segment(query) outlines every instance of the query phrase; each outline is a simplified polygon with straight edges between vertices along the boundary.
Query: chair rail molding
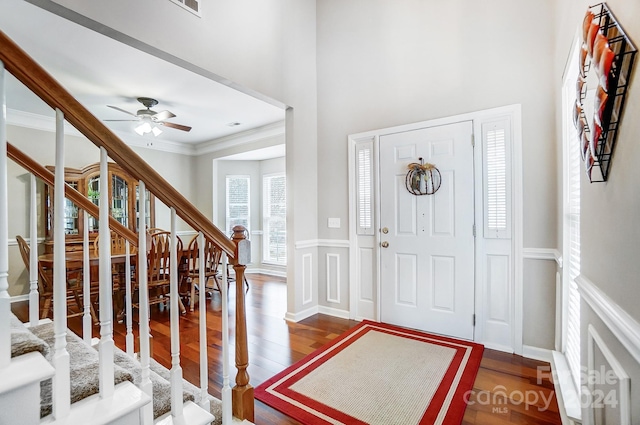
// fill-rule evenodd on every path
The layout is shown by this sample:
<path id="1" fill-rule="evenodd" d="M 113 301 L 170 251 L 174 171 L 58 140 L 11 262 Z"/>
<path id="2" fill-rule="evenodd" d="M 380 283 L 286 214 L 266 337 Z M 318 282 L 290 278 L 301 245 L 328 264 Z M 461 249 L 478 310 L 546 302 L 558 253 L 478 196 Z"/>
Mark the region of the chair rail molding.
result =
<path id="1" fill-rule="evenodd" d="M 294 245 L 296 249 L 304 249 L 321 247 L 332 248 L 350 248 L 350 240 L 328 239 L 313 239 L 311 240 L 296 241 Z"/>
<path id="2" fill-rule="evenodd" d="M 615 336 L 629 352 L 636 361 L 640 364 L 640 323 L 632 317 L 585 276 L 581 275 L 576 278 L 578 290 L 581 296 L 600 318 Z"/>
<path id="3" fill-rule="evenodd" d="M 555 261 L 562 268 L 562 256 L 559 250 L 555 248 L 523 248 L 523 259 L 546 260 Z"/>

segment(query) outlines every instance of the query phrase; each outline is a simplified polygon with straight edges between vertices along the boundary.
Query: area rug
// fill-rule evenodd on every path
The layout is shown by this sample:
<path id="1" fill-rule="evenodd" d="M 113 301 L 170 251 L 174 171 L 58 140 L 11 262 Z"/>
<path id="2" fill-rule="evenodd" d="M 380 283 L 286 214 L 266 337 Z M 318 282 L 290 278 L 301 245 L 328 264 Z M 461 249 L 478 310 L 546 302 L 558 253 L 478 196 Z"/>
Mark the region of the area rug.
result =
<path id="1" fill-rule="evenodd" d="M 358 325 L 255 388 L 255 397 L 266 404 L 307 425 L 330 424 L 410 425 L 423 424 L 459 425 L 462 421 L 465 408 L 465 393 L 471 390 L 481 361 L 483 346 L 475 343 L 443 337 L 385 324 L 363 321 Z"/>

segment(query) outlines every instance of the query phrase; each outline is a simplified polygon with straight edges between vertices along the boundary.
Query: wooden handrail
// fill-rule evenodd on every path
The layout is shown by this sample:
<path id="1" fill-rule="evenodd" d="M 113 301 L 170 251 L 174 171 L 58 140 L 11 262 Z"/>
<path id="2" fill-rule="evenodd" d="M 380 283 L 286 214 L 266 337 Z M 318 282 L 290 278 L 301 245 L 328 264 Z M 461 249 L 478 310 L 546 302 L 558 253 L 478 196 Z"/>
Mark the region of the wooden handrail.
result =
<path id="1" fill-rule="evenodd" d="M 25 52 L 10 39 L 4 32 L 0 31 L 0 59 L 8 71 L 52 108 L 61 110 L 66 120 L 98 147 L 104 147 L 110 157 L 130 175 L 136 179 L 144 181 L 148 189 L 159 199 L 168 206 L 175 208 L 177 215 L 193 228 L 202 231 L 205 237 L 221 248 L 231 257 L 235 256 L 235 244 L 201 212 L 128 146 L 123 142 L 98 119 L 94 116 L 50 75 Z"/>
<path id="2" fill-rule="evenodd" d="M 55 175 L 37 162 L 8 142 L 7 143 L 7 156 L 15 162 L 42 180 L 53 188 Z M 73 202 L 80 208 L 84 210 L 94 217 L 99 217 L 99 207 L 92 202 L 86 197 L 75 189 L 67 184 L 65 184 L 65 196 Z M 109 225 L 112 230 L 129 241 L 134 246 L 138 246 L 138 238 L 137 234 L 117 221 L 114 217 L 109 217 Z"/>

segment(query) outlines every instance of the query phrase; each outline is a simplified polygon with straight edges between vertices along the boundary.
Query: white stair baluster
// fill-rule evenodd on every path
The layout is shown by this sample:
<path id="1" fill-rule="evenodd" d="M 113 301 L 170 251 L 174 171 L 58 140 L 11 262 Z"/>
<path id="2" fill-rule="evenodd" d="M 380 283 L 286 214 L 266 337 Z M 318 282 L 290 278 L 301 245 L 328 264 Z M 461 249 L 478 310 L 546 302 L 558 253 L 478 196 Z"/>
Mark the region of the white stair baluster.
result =
<path id="1" fill-rule="evenodd" d="M 6 106 L 5 83 L 5 72 L 4 63 L 0 60 L 0 177 L 0 369 L 9 365 L 11 361 L 11 340 L 9 319 L 9 315 L 11 310 L 10 303 L 10 297 L 8 291 L 8 199 L 7 166 L 6 127 Z"/>
<path id="2" fill-rule="evenodd" d="M 89 236 L 89 214 L 85 211 L 83 215 L 83 340 L 87 345 L 91 345 L 92 335 L 92 324 L 90 290 L 90 269 Z"/>
<path id="3" fill-rule="evenodd" d="M 30 284 L 29 301 L 29 321 L 32 326 L 37 326 L 39 319 L 39 305 L 38 272 L 38 252 L 37 229 L 37 199 L 36 178 L 34 174 L 30 174 L 30 179 L 30 239 L 29 280 Z"/>
<path id="4" fill-rule="evenodd" d="M 148 291 L 147 268 L 147 253 L 148 249 L 147 244 L 146 219 L 146 189 L 144 181 L 139 181 L 139 199 L 138 206 L 139 228 L 138 253 L 138 303 L 139 325 L 140 358 L 141 368 L 141 378 L 140 389 L 146 393 L 149 397 L 153 397 L 153 390 L 152 383 L 150 379 L 150 340 Z M 141 425 L 152 425 L 154 420 L 152 404 L 150 402 L 141 409 Z"/>
<path id="5" fill-rule="evenodd" d="M 126 351 L 129 356 L 134 357 L 134 338 L 132 330 L 133 325 L 132 322 L 132 301 L 131 278 L 130 242 L 126 239 L 125 246 L 125 286 L 126 284 L 125 293 L 125 304 L 126 326 Z"/>
<path id="6" fill-rule="evenodd" d="M 206 286 L 205 269 L 209 266 L 206 261 L 205 252 L 205 241 L 203 232 L 199 232 L 198 237 L 198 246 L 199 250 L 197 263 L 199 270 L 199 276 L 198 280 L 199 288 L 199 325 L 200 359 L 200 377 L 201 397 L 200 406 L 209 413 L 210 410 L 210 400 L 208 394 L 208 360 L 207 337 L 206 297 Z M 196 300 L 191 300 L 192 307 Z"/>
<path id="7" fill-rule="evenodd" d="M 109 225 L 109 176 L 107 160 L 107 150 L 101 146 L 100 151 L 100 182 L 99 186 L 100 194 L 99 229 L 99 281 L 100 331 L 99 354 L 99 377 L 100 397 L 105 398 L 112 396 L 114 392 L 114 350 L 113 331 L 112 282 L 111 259 L 111 237 Z"/>
<path id="8" fill-rule="evenodd" d="M 171 207 L 171 229 L 170 262 L 170 322 L 171 344 L 171 362 L 172 366 L 170 371 L 171 397 L 171 413 L 174 418 L 182 417 L 183 411 L 183 400 L 182 369 L 180 365 L 179 313 L 180 315 L 179 302 L 178 277 L 177 240 L 176 229 L 176 212 L 175 208 Z"/>
<path id="9" fill-rule="evenodd" d="M 228 298 L 228 278 L 227 274 L 228 258 L 226 252 L 223 252 L 221 258 L 221 266 L 222 273 L 220 290 L 222 302 L 222 310 L 221 314 L 222 322 L 221 326 L 222 336 L 223 368 L 223 384 L 221 392 L 222 404 L 222 421 L 223 425 L 229 425 L 232 421 L 232 397 L 229 374 L 229 341 Z"/>
<path id="10" fill-rule="evenodd" d="M 55 374 L 53 382 L 53 414 L 56 419 L 61 419 L 67 417 L 70 411 L 70 363 L 69 354 L 66 348 L 67 320 L 67 302 L 66 297 L 67 291 L 66 268 L 66 252 L 64 226 L 65 181 L 64 176 L 64 117 L 62 111 L 56 108 L 56 146 L 54 198 L 54 217 L 53 221 L 54 233 L 54 295 L 53 300 L 54 322 L 54 334 L 55 342 L 54 346 L 53 365 L 55 369 Z"/>

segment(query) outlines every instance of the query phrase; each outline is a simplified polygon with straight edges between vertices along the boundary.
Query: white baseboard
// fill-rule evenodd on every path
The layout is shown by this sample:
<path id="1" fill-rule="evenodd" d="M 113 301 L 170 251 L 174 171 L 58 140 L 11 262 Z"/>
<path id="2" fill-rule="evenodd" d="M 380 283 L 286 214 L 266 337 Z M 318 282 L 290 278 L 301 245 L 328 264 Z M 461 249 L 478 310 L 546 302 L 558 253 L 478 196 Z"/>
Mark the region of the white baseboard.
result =
<path id="1" fill-rule="evenodd" d="M 349 319 L 350 314 L 349 311 L 325 306 L 318 306 L 318 313 L 323 314 L 329 315 L 335 317 L 346 319 Z"/>
<path id="2" fill-rule="evenodd" d="M 533 346 L 523 345 L 523 351 L 522 356 L 528 358 L 536 360 L 545 362 L 552 363 L 553 359 L 553 355 L 551 350 L 535 347 Z"/>
<path id="3" fill-rule="evenodd" d="M 245 274 L 261 274 L 270 276 L 286 278 L 287 274 L 286 269 L 284 270 L 276 270 L 260 268 L 247 268 L 245 272 Z"/>
<path id="4" fill-rule="evenodd" d="M 316 314 L 319 312 L 318 305 L 315 306 L 297 313 L 286 312 L 285 316 L 285 320 L 292 322 L 298 322 Z"/>

